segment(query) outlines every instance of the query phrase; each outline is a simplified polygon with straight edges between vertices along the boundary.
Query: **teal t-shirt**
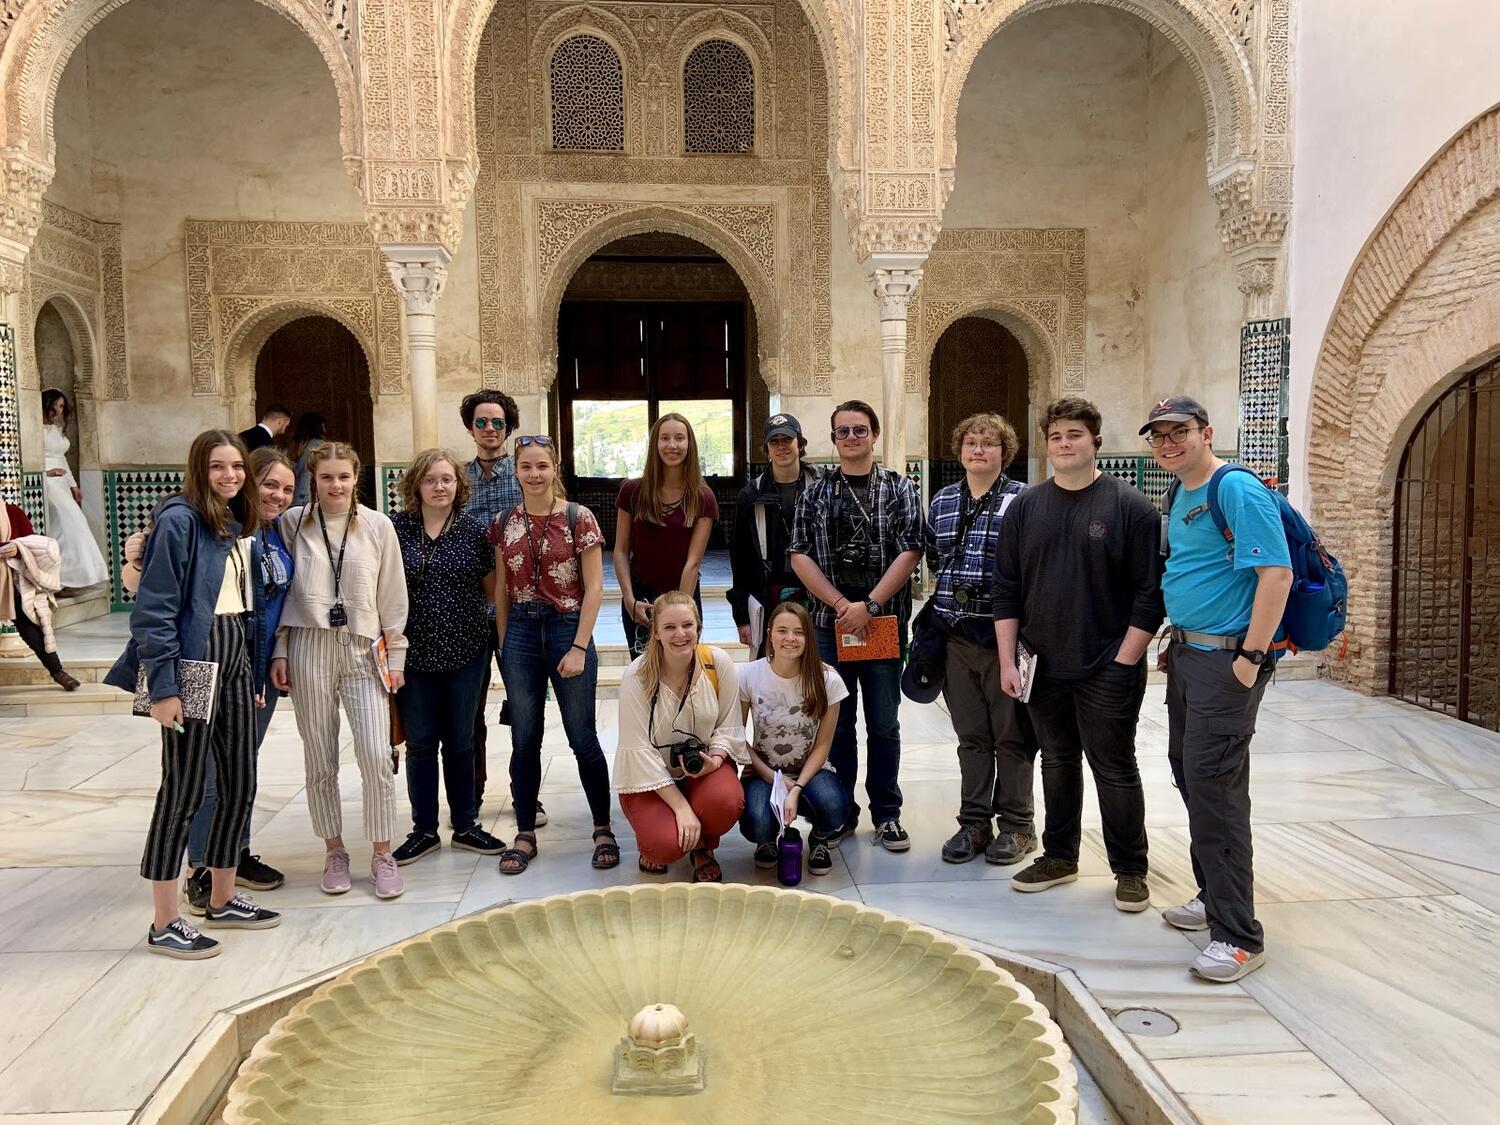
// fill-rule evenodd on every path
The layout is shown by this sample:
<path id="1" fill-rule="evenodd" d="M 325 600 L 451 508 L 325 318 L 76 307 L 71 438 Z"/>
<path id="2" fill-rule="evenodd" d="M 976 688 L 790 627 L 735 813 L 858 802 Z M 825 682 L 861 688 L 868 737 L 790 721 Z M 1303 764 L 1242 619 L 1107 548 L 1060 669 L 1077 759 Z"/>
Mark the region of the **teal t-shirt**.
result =
<path id="1" fill-rule="evenodd" d="M 1173 625 L 1188 631 L 1227 636 L 1243 636 L 1248 629 L 1257 584 L 1256 567 L 1277 566 L 1290 568 L 1291 561 L 1277 502 L 1268 488 L 1250 473 L 1230 472 L 1221 478 L 1217 502 L 1235 538 L 1232 547 L 1222 536 L 1207 508 L 1208 483 L 1194 490 L 1179 489 L 1169 514 L 1169 555 L 1162 583 L 1166 611 Z M 1201 507 L 1201 511 L 1185 524 L 1183 517 Z"/>

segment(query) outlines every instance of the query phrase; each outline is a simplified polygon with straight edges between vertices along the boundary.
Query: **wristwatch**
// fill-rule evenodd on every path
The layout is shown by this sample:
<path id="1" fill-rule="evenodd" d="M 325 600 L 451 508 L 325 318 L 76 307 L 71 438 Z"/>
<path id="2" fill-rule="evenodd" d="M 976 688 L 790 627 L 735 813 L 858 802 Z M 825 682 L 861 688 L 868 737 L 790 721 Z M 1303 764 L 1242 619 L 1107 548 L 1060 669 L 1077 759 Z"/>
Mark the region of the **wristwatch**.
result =
<path id="1" fill-rule="evenodd" d="M 875 617 L 880 615 L 881 604 L 873 598 L 866 600 L 865 605 L 871 617 Z"/>
<path id="2" fill-rule="evenodd" d="M 1268 660 L 1268 653 L 1264 650 L 1248 650 L 1241 647 L 1237 652 L 1237 656 L 1242 657 L 1257 667 L 1261 666 Z"/>

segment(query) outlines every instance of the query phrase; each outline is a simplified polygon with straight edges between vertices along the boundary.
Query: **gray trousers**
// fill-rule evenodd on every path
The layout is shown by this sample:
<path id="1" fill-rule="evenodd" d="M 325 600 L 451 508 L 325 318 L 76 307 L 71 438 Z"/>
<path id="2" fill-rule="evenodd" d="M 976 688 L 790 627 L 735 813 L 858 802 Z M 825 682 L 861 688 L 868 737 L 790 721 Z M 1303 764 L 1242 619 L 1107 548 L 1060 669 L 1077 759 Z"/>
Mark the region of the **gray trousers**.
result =
<path id="1" fill-rule="evenodd" d="M 997 820 L 999 832 L 1033 833 L 1033 783 L 1037 745 L 1025 707 L 1001 691 L 997 651 L 957 637 L 947 640 L 943 693 L 959 743 L 957 748 L 961 777 L 959 824 L 988 826 L 992 817 Z"/>
<path id="2" fill-rule="evenodd" d="M 1176 642 L 1170 647 L 1167 699 L 1169 724 L 1169 758 L 1174 780 L 1187 806 L 1191 839 L 1190 851 L 1194 875 L 1206 910 L 1211 938 L 1257 953 L 1263 949 L 1264 933 L 1254 914 L 1249 750 L 1258 708 L 1272 674 L 1272 665 L 1263 666 L 1254 687 L 1246 689 L 1231 670 L 1236 655 L 1226 650 L 1207 652 Z"/>

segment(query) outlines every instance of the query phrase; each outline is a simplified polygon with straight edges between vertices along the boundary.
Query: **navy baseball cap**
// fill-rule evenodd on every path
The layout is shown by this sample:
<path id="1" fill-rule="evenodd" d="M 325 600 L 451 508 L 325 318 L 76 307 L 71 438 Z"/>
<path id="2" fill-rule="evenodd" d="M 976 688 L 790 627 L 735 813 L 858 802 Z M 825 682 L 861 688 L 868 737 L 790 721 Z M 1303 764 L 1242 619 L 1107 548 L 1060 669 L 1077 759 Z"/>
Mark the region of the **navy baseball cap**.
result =
<path id="1" fill-rule="evenodd" d="M 900 684 L 902 693 L 915 703 L 924 704 L 933 702 L 941 693 L 945 677 L 944 659 L 945 651 L 944 637 L 935 629 L 923 630 L 922 635 L 914 635 L 910 644 L 907 663 L 903 671 Z"/>
<path id="2" fill-rule="evenodd" d="M 1210 424 L 1206 409 L 1196 400 L 1188 396 L 1180 395 L 1166 398 L 1160 401 L 1151 409 L 1146 422 L 1137 433 L 1144 436 L 1155 422 L 1178 422 L 1197 421 L 1205 426 Z"/>
<path id="3" fill-rule="evenodd" d="M 768 418 L 763 431 L 763 443 L 767 443 L 775 437 L 786 436 L 800 439 L 803 435 L 799 421 L 794 416 L 784 413 L 777 413 Z"/>

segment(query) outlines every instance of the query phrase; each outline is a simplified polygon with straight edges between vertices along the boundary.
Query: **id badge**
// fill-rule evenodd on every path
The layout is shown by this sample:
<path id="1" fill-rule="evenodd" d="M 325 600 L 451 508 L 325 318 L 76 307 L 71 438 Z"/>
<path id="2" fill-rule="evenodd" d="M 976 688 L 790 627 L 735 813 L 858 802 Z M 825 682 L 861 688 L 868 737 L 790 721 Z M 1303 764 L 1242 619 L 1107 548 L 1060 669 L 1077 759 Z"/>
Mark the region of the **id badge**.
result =
<path id="1" fill-rule="evenodd" d="M 329 611 L 329 616 L 330 626 L 334 628 L 338 628 L 347 626 L 348 619 L 346 610 L 344 605 L 340 602 L 331 607 Z"/>

